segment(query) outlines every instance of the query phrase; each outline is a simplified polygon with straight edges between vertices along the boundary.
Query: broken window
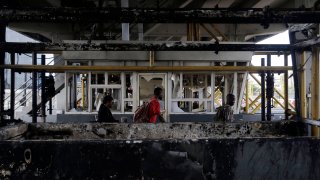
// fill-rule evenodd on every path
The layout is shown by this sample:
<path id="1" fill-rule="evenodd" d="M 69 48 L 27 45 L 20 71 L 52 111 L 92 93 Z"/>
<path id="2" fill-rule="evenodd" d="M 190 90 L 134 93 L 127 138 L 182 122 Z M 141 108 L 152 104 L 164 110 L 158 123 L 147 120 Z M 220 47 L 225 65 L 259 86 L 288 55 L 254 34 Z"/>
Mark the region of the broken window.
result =
<path id="1" fill-rule="evenodd" d="M 91 84 L 105 84 L 105 73 L 92 73 L 91 76 Z"/>
<path id="2" fill-rule="evenodd" d="M 172 90 L 172 97 L 171 112 L 175 113 L 190 112 L 188 113 L 195 112 L 212 112 L 212 105 L 211 101 L 213 100 L 212 95 L 212 81 L 211 79 L 212 73 L 199 73 L 195 74 L 187 73 L 175 73 L 171 76 Z"/>
<path id="3" fill-rule="evenodd" d="M 121 84 L 121 74 L 119 73 L 108 73 L 108 83 L 109 85 L 116 84 Z"/>
<path id="4" fill-rule="evenodd" d="M 92 88 L 91 93 L 92 102 L 91 100 L 92 106 L 92 110 L 94 111 L 98 111 L 103 101 L 103 98 L 107 95 L 109 95 L 113 97 L 113 102 L 112 106 L 111 111 L 115 111 L 120 112 L 121 110 L 121 100 L 122 102 L 121 95 L 121 89 L 119 88 Z"/>

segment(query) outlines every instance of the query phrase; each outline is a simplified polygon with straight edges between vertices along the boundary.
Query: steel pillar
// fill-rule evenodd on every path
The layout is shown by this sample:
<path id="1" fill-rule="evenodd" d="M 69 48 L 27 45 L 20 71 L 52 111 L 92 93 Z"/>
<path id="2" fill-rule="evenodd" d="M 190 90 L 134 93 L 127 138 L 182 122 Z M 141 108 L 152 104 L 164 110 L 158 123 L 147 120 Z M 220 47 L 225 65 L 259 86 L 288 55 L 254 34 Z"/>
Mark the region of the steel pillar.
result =
<path id="1" fill-rule="evenodd" d="M 32 75 L 32 121 L 33 123 L 37 123 L 37 72 L 33 72 Z M 37 65 L 37 53 L 35 52 L 33 52 L 32 57 L 32 63 L 33 65 Z"/>
<path id="2" fill-rule="evenodd" d="M 317 120 L 320 119 L 320 84 L 319 80 L 320 76 L 320 70 L 319 53 L 319 49 L 317 48 L 313 48 L 312 53 L 312 76 L 311 91 L 312 101 L 311 99 L 312 107 L 312 118 L 313 120 Z M 320 134 L 319 127 L 315 126 L 312 126 L 312 135 L 315 136 L 319 137 Z"/>
<path id="3" fill-rule="evenodd" d="M 267 121 L 271 121 L 271 115 L 272 101 L 274 85 L 273 76 L 271 72 L 272 71 L 267 71 L 267 86 L 266 91 L 267 107 Z M 267 56 L 267 66 L 270 67 L 271 65 L 271 56 L 269 53 Z"/>
<path id="4" fill-rule="evenodd" d="M 2 68 L 0 68 L 0 123 L 2 123 L 4 119 L 4 114 L 3 116 L 4 110 L 4 102 L 5 88 L 5 84 L 4 69 Z M 0 43 L 6 41 L 5 37 L 6 33 L 6 26 L 4 24 L 0 23 Z M 4 65 L 5 63 L 5 52 L 1 47 L 0 49 L 0 65 Z"/>
<path id="5" fill-rule="evenodd" d="M 288 114 L 286 112 L 287 109 L 289 109 L 288 93 L 288 71 L 285 71 L 284 76 L 284 105 L 285 103 L 284 107 L 285 105 L 284 111 L 285 109 L 285 119 L 287 119 L 287 121 L 289 117 Z M 284 66 L 287 67 L 288 65 L 288 54 L 285 53 L 284 56 Z"/>
<path id="6" fill-rule="evenodd" d="M 299 60 L 300 58 L 299 65 L 299 72 L 300 86 L 300 90 L 301 106 L 301 117 L 302 119 L 306 119 L 307 117 L 307 109 L 306 88 L 307 88 L 306 81 L 306 72 L 304 66 L 306 62 L 305 57 L 305 52 L 301 52 L 300 54 L 299 52 Z"/>
<path id="7" fill-rule="evenodd" d="M 261 74 L 261 121 L 265 121 L 265 71 L 262 71 Z M 263 57 L 261 60 L 261 67 L 264 67 L 265 65 L 265 60 Z"/>
<path id="8" fill-rule="evenodd" d="M 249 79 L 247 75 L 246 86 L 246 108 L 245 111 L 247 115 L 249 112 L 249 80 L 248 82 Z"/>
<path id="9" fill-rule="evenodd" d="M 45 91 L 45 83 L 46 79 L 45 75 L 45 71 L 42 71 L 41 74 L 41 112 L 42 122 L 46 122 L 46 101 L 47 97 Z M 45 65 L 46 63 L 46 59 L 45 55 L 41 55 L 41 65 Z"/>
<path id="10" fill-rule="evenodd" d="M 300 93 L 300 83 L 299 79 L 298 68 L 296 56 L 296 50 L 292 48 L 290 52 L 291 52 L 292 63 L 293 73 L 294 82 L 295 92 L 295 104 L 296 114 L 296 118 L 299 122 L 301 119 L 301 110 Z M 290 44 L 294 44 L 296 41 L 295 33 L 289 31 L 289 36 Z"/>
<path id="11" fill-rule="evenodd" d="M 14 120 L 15 103 L 15 70 L 13 69 L 11 69 L 11 74 L 10 91 L 10 120 Z M 11 53 L 10 56 L 11 61 L 11 65 L 15 65 L 15 53 Z"/>

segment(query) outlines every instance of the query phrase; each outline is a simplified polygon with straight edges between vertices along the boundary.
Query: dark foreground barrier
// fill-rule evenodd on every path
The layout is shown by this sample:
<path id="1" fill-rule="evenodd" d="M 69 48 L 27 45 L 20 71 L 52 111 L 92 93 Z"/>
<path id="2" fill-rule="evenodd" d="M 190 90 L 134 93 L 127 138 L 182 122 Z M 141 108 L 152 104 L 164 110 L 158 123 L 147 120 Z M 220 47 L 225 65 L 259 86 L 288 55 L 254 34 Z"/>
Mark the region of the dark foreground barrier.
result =
<path id="1" fill-rule="evenodd" d="M 285 179 L 292 180 L 297 179 L 320 180 L 320 139 L 304 137 L 304 125 L 299 123 L 287 121 L 288 122 L 247 122 L 225 123 L 177 123 L 143 124 L 117 123 L 113 124 L 101 123 L 52 124 L 48 123 L 28 124 L 20 124 L 0 128 L 0 179 L 122 179 L 170 179 L 174 180 L 183 179 L 197 180 L 206 179 L 230 180 L 235 179 Z"/>
<path id="2" fill-rule="evenodd" d="M 11 179 L 146 179 L 150 178 L 159 179 L 247 179 L 301 179 L 316 180 L 320 179 L 320 140 L 313 138 L 277 138 L 235 138 L 184 140 L 173 139 L 169 140 L 22 140 L 0 141 L 0 177 Z"/>

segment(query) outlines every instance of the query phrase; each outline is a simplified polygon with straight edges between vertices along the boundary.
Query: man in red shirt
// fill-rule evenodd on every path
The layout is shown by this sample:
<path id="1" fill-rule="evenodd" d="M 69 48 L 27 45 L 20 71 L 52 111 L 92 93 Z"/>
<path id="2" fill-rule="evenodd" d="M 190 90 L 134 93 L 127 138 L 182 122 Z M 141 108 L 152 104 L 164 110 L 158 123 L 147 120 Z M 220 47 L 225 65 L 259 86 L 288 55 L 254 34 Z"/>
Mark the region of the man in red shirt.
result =
<path id="1" fill-rule="evenodd" d="M 158 115 L 161 122 L 162 120 L 163 122 L 162 113 L 160 111 L 160 105 L 159 100 L 162 100 L 162 88 L 158 87 L 154 89 L 154 95 L 151 99 L 149 105 L 149 109 L 148 114 L 150 118 L 149 119 L 149 123 L 156 123 Z"/>

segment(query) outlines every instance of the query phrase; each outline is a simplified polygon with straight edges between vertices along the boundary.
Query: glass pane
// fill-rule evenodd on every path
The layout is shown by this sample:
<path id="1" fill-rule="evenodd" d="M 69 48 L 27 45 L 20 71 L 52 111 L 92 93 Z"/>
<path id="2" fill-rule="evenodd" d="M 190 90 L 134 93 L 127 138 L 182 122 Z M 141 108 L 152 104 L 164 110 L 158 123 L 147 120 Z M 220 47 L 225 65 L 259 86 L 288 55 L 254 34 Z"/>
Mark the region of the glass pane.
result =
<path id="1" fill-rule="evenodd" d="M 113 89 L 110 88 L 106 89 L 105 93 L 106 95 L 110 95 L 112 96 L 114 100 L 113 99 L 113 104 L 111 110 L 114 111 L 121 111 L 121 89 Z"/>
<path id="2" fill-rule="evenodd" d="M 209 100 L 206 104 L 208 105 L 205 107 L 205 111 L 208 112 L 212 112 L 211 107 L 212 102 L 210 101 Z"/>
<path id="3" fill-rule="evenodd" d="M 110 95 L 114 98 L 113 103 L 111 110 L 112 111 L 121 111 L 121 89 L 102 88 L 101 88 L 93 88 L 92 91 L 92 111 L 98 111 L 105 95 Z"/>
<path id="4" fill-rule="evenodd" d="M 125 98 L 133 98 L 133 90 L 132 86 L 133 82 L 133 74 L 126 74 L 126 79 L 125 77 L 126 81 L 126 88 L 125 93 L 126 91 L 125 95 Z"/>
<path id="5" fill-rule="evenodd" d="M 153 98 L 154 90 L 157 86 L 158 87 L 162 88 L 162 100 L 159 100 L 162 111 L 164 109 L 165 95 L 165 86 L 164 82 L 165 76 L 162 74 L 149 74 L 147 75 L 140 75 L 139 80 L 139 105 L 140 105 L 144 104 L 142 103 L 148 101 L 152 96 Z"/>
<path id="6" fill-rule="evenodd" d="M 103 73 L 92 73 L 91 78 L 91 84 L 105 84 L 105 74 Z"/>
<path id="7" fill-rule="evenodd" d="M 174 113 L 181 112 L 210 112 L 210 107 L 212 106 L 208 106 L 207 102 L 203 101 L 179 101 L 177 102 L 173 102 L 172 105 L 172 112 L 176 112 Z"/>
<path id="8" fill-rule="evenodd" d="M 120 73 L 108 73 L 108 84 L 121 84 L 121 77 Z"/>
<path id="9" fill-rule="evenodd" d="M 87 80 L 88 74 L 80 74 L 81 86 L 78 86 L 78 102 L 79 106 L 78 104 L 78 110 L 87 111 L 88 109 L 88 85 Z"/>
<path id="10" fill-rule="evenodd" d="M 211 74 L 184 74 L 183 77 L 183 98 L 193 98 L 206 99 L 211 97 Z"/>
<path id="11" fill-rule="evenodd" d="M 196 74 L 194 75 L 193 76 L 193 87 L 198 89 L 199 88 L 203 88 L 205 87 L 205 83 L 206 79 L 205 78 L 205 74 Z"/>
<path id="12" fill-rule="evenodd" d="M 218 107 L 222 105 L 222 95 L 223 95 L 221 91 L 219 90 L 221 89 L 217 89 L 215 92 L 215 94 L 214 107 Z"/>
<path id="13" fill-rule="evenodd" d="M 104 96 L 104 89 L 102 88 L 93 88 L 92 91 L 92 110 L 94 111 L 98 111 L 100 106 L 102 103 Z"/>
<path id="14" fill-rule="evenodd" d="M 171 80 L 172 84 L 172 98 L 182 98 L 182 93 L 180 89 L 180 74 L 172 74 Z"/>
<path id="15" fill-rule="evenodd" d="M 126 101 L 124 105 L 124 111 L 127 112 L 134 112 L 132 111 L 133 107 L 133 102 L 131 101 Z"/>

